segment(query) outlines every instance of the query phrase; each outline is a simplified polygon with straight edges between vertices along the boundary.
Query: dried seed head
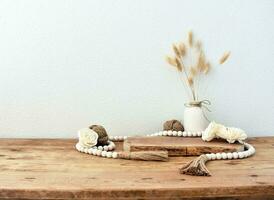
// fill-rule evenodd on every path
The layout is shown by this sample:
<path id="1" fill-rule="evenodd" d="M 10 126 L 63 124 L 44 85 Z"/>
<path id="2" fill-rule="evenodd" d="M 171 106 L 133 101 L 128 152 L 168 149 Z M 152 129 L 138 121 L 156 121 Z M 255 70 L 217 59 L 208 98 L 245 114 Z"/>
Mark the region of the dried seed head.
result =
<path id="1" fill-rule="evenodd" d="M 192 77 L 196 76 L 197 72 L 197 70 L 193 67 L 191 67 L 190 70 L 191 76 L 194 76 Z"/>
<path id="2" fill-rule="evenodd" d="M 202 46 L 202 45 L 201 41 L 198 40 L 195 45 L 195 46 L 197 50 L 201 50 Z"/>
<path id="3" fill-rule="evenodd" d="M 203 69 L 204 74 L 208 74 L 208 73 L 210 70 L 211 66 L 209 62 L 208 61 L 205 65 L 204 70 Z"/>
<path id="4" fill-rule="evenodd" d="M 184 44 L 185 43 L 180 43 L 178 47 L 179 49 L 180 55 L 183 57 L 184 56 L 186 52 L 186 48 Z"/>
<path id="5" fill-rule="evenodd" d="M 177 70 L 181 72 L 183 70 L 183 66 L 181 62 L 180 62 L 178 58 L 175 58 Z"/>
<path id="6" fill-rule="evenodd" d="M 188 78 L 188 82 L 190 86 L 193 86 L 194 81 L 193 83 L 193 77 L 189 76 Z"/>
<path id="7" fill-rule="evenodd" d="M 225 52 L 221 58 L 219 59 L 219 63 L 222 64 L 227 60 L 230 55 L 230 52 Z"/>
<path id="8" fill-rule="evenodd" d="M 197 66 L 195 67 L 199 70 L 197 71 L 203 71 L 205 67 L 206 63 L 205 58 L 205 56 L 203 52 L 204 51 L 200 51 L 200 53 L 198 59 Z"/>
<path id="9" fill-rule="evenodd" d="M 188 43 L 191 48 L 193 44 L 193 34 L 191 30 L 188 34 Z"/>
<path id="10" fill-rule="evenodd" d="M 171 65 L 175 67 L 177 67 L 177 64 L 174 58 L 167 56 L 166 57 L 166 61 Z"/>
<path id="11" fill-rule="evenodd" d="M 174 43 L 173 45 L 173 50 L 176 56 L 179 58 L 181 57 L 180 52 L 176 45 Z"/>

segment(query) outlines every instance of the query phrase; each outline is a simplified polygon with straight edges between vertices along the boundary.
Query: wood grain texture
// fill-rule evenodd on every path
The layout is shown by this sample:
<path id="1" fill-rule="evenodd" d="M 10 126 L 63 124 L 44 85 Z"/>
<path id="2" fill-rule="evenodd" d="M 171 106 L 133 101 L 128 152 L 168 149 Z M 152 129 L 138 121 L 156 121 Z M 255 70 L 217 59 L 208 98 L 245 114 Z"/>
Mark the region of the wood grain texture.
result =
<path id="1" fill-rule="evenodd" d="M 238 160 L 231 160 L 211 161 L 206 165 L 212 174 L 212 177 L 196 177 L 179 174 L 178 169 L 184 164 L 194 158 L 192 157 L 172 157 L 169 162 L 154 162 L 111 159 L 95 157 L 77 152 L 74 148 L 76 140 L 16 139 L 0 139 L 0 199 L 77 199 L 81 200 L 94 199 L 153 199 L 157 200 L 168 199 L 204 199 L 211 198 L 218 199 L 222 198 L 231 199 L 274 199 L 274 137 L 266 137 L 264 138 L 253 138 L 248 141 L 254 145 L 257 151 L 255 156 L 246 159 Z"/>
<path id="2" fill-rule="evenodd" d="M 168 151 L 169 156 L 195 156 L 207 153 L 230 152 L 239 151 L 243 151 L 244 149 L 243 145 L 239 144 L 230 144 L 223 140 L 216 140 L 209 142 L 205 142 L 199 137 L 163 137 L 160 136 L 156 137 L 131 137 L 127 139 L 124 143 L 124 150 L 133 152 L 138 151 Z"/>

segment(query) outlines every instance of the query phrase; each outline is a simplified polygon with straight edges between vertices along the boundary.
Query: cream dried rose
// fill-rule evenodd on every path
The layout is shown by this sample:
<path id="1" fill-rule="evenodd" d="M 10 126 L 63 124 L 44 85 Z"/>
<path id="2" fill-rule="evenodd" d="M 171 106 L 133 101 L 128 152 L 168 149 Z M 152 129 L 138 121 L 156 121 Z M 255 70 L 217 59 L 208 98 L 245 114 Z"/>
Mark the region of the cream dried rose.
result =
<path id="1" fill-rule="evenodd" d="M 202 136 L 202 139 L 205 141 L 210 141 L 214 139 L 215 138 L 221 138 L 227 140 L 227 142 L 232 143 L 233 143 L 236 141 L 242 143 L 247 137 L 246 133 L 242 130 L 238 128 L 230 127 L 225 127 L 224 125 L 215 123 L 216 122 L 211 122 L 204 132 Z"/>
<path id="2" fill-rule="evenodd" d="M 224 131 L 220 132 L 217 133 L 217 136 L 221 138 L 225 139 L 230 143 L 235 143 L 233 142 L 237 141 L 241 143 L 247 138 L 247 136 L 245 132 L 241 129 L 232 127 L 227 127 Z"/>
<path id="3" fill-rule="evenodd" d="M 82 147 L 89 148 L 90 148 L 96 145 L 98 140 L 98 134 L 94 131 L 88 128 L 83 128 L 78 131 L 79 143 Z"/>
<path id="4" fill-rule="evenodd" d="M 203 133 L 202 135 L 202 139 L 205 141 L 210 141 L 214 139 L 215 137 L 216 139 L 216 136 L 217 132 L 221 129 L 221 125 L 214 122 L 214 121 L 212 122 L 211 122 Z"/>

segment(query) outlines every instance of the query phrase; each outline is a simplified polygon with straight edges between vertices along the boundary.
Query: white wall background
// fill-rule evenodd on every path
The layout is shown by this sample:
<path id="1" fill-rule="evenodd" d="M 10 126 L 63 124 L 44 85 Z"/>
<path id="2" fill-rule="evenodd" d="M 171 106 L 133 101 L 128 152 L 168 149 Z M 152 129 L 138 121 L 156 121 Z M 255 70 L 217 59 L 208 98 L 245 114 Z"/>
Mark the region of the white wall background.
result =
<path id="1" fill-rule="evenodd" d="M 103 124 L 112 135 L 145 134 L 160 130 L 164 121 L 173 118 L 182 119 L 186 94 L 176 72 L 165 63 L 164 57 L 171 52 L 170 48 L 172 43 L 184 39 L 188 30 L 192 29 L 195 35 L 202 39 L 208 57 L 213 61 L 217 60 L 225 50 L 231 50 L 232 54 L 231 58 L 224 66 L 216 67 L 214 72 L 208 77 L 207 88 L 204 92 L 204 97 L 213 101 L 211 118 L 228 125 L 240 127 L 246 130 L 250 136 L 274 135 L 274 1 L 268 0 L 224 0 L 199 1 L 165 0 L 100 0 L 92 1 L 86 0 L 76 1 L 58 0 L 46 1 L 38 0 L 10 1 L 0 0 L 0 137 L 75 137 L 78 129 L 95 123 Z"/>

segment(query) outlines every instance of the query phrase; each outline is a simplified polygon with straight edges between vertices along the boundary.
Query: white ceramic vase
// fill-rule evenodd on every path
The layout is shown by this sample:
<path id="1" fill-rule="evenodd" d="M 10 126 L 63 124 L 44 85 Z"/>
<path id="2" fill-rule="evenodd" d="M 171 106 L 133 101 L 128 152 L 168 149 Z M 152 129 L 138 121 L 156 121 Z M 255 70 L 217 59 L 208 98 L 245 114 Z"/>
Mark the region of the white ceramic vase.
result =
<path id="1" fill-rule="evenodd" d="M 196 105 L 186 104 L 186 106 L 184 112 L 184 127 L 185 131 L 196 132 L 200 131 L 204 131 L 207 127 L 209 123 L 209 122 L 206 117 L 205 118 L 204 112 L 201 107 L 201 105 Z"/>

